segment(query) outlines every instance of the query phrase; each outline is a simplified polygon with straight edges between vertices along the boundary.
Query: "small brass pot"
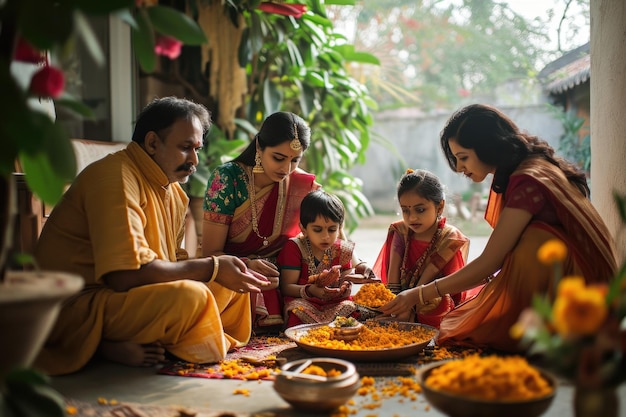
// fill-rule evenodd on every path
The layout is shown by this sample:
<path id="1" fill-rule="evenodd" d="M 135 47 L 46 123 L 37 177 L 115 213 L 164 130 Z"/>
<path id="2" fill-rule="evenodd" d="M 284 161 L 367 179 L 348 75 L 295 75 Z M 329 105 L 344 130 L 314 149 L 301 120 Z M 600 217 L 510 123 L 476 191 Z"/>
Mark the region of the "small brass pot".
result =
<path id="1" fill-rule="evenodd" d="M 281 367 L 281 372 L 275 377 L 274 388 L 279 395 L 294 408 L 311 411 L 330 411 L 344 404 L 355 395 L 360 383 L 360 377 L 354 365 L 350 362 L 338 358 L 321 358 L 303 359 L 287 363 Z M 327 372 L 334 370 L 341 371 L 340 375 L 329 377 L 321 377 L 314 375 L 300 374 L 303 370 L 312 365 L 319 366 Z"/>

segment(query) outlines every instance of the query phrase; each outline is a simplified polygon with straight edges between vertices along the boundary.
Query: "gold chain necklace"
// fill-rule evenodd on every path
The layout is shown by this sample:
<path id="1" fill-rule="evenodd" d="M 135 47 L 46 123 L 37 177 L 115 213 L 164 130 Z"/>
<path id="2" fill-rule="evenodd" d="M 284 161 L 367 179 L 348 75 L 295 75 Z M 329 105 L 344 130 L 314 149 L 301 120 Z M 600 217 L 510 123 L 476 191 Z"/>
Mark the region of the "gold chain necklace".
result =
<path id="1" fill-rule="evenodd" d="M 405 246 L 403 260 L 401 266 L 401 276 L 400 283 L 406 283 L 407 288 L 413 288 L 419 280 L 422 271 L 422 267 L 426 260 L 432 252 L 442 232 L 442 228 L 437 225 L 437 229 L 434 234 L 428 246 L 416 263 L 412 273 L 408 276 L 406 267 L 410 245 L 410 241 L 412 232 L 411 229 L 408 230 L 405 241 Z"/>
<path id="2" fill-rule="evenodd" d="M 254 174 L 249 169 L 245 169 L 244 181 L 248 190 L 251 207 L 251 218 L 252 228 L 255 233 L 263 242 L 263 246 L 269 246 L 269 237 L 274 235 L 281 226 L 285 201 L 284 200 L 284 185 L 282 181 L 278 184 L 279 188 L 278 205 L 278 217 L 275 222 L 271 235 L 267 237 L 261 235 L 258 228 L 258 217 L 256 205 L 256 194 L 254 180 Z M 249 183 L 247 178 L 250 178 Z"/>
<path id="3" fill-rule="evenodd" d="M 332 256 L 332 246 L 327 249 L 323 252 L 323 256 L 321 261 L 320 261 L 319 265 L 316 265 L 315 260 L 310 241 L 309 237 L 304 237 L 305 245 L 306 243 L 307 255 L 308 271 L 309 275 L 325 270 L 329 270 L 331 266 Z"/>

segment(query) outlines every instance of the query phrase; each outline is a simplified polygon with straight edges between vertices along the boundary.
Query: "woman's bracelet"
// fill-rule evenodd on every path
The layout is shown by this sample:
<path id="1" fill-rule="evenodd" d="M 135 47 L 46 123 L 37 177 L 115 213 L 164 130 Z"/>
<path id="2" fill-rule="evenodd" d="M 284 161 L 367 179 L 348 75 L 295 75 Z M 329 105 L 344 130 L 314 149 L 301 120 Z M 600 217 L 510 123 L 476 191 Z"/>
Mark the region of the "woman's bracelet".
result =
<path id="1" fill-rule="evenodd" d="M 434 284 L 437 294 L 439 297 L 443 297 L 443 296 L 440 291 L 438 287 L 438 279 L 436 279 L 435 281 L 434 279 Z"/>
<path id="2" fill-rule="evenodd" d="M 216 256 L 211 256 L 213 260 L 213 271 L 211 277 L 207 283 L 207 284 L 215 280 L 219 271 L 219 258 Z"/>
<path id="3" fill-rule="evenodd" d="M 300 288 L 300 297 L 305 300 L 311 298 L 307 292 L 307 288 L 311 285 L 302 285 Z"/>
<path id="4" fill-rule="evenodd" d="M 424 299 L 423 296 L 423 290 L 424 286 L 422 285 L 420 285 L 417 290 L 420 303 L 420 305 L 425 305 Z"/>

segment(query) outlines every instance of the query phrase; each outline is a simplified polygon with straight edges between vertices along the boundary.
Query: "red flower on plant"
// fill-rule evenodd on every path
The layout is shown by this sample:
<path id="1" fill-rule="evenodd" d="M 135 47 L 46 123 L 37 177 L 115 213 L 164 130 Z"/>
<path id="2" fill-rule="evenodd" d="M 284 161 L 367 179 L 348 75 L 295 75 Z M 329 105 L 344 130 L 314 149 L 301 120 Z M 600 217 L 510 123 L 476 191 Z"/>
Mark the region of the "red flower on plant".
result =
<path id="1" fill-rule="evenodd" d="M 32 63 L 39 63 L 44 62 L 45 56 L 42 52 L 35 48 L 22 38 L 20 37 L 17 42 L 14 54 L 14 59 L 17 61 Z"/>
<path id="2" fill-rule="evenodd" d="M 65 82 L 63 73 L 60 69 L 47 65 L 46 65 L 33 75 L 30 85 L 29 90 L 31 94 L 41 97 L 45 97 L 58 98 L 64 90 L 64 84 Z"/>
<path id="3" fill-rule="evenodd" d="M 165 56 L 173 60 L 179 57 L 181 52 L 182 42 L 172 37 L 162 35 L 157 38 L 155 46 L 155 53 L 161 55 Z"/>
<path id="4" fill-rule="evenodd" d="M 264 12 L 277 14 L 299 18 L 306 12 L 306 5 L 302 4 L 293 4 L 281 3 L 267 2 L 263 2 L 259 5 L 258 9 Z"/>

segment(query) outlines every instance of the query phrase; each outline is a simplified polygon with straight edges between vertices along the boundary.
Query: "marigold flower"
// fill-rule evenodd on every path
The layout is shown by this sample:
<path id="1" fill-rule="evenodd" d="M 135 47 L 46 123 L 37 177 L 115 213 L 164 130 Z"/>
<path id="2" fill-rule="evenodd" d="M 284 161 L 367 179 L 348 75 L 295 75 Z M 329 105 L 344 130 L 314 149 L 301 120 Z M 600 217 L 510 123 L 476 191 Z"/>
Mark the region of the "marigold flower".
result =
<path id="1" fill-rule="evenodd" d="M 558 285 L 557 290 L 557 297 L 570 297 L 574 296 L 579 292 L 584 290 L 586 286 L 584 278 L 581 276 L 574 275 L 576 276 L 567 276 L 562 278 Z"/>
<path id="2" fill-rule="evenodd" d="M 608 312 L 605 300 L 606 292 L 606 288 L 600 285 L 595 285 L 585 286 L 581 277 L 569 277 L 563 279 L 559 285 L 557 297 L 553 306 L 553 323 L 556 330 L 559 334 L 565 337 L 590 335 L 596 332 L 606 319 Z"/>
<path id="3" fill-rule="evenodd" d="M 540 262 L 546 265 L 551 265 L 557 262 L 562 262 L 565 258 L 567 254 L 567 247 L 561 240 L 557 239 L 551 239 L 542 244 L 538 251 L 537 256 Z"/>
<path id="4" fill-rule="evenodd" d="M 14 53 L 14 59 L 17 61 L 32 63 L 38 64 L 44 61 L 45 57 L 44 53 L 35 48 L 22 38 L 18 38 L 18 39 Z"/>
<path id="5" fill-rule="evenodd" d="M 57 68 L 47 65 L 46 65 L 33 75 L 29 89 L 30 93 L 37 96 L 44 97 L 58 98 L 64 90 L 64 84 L 65 82 L 63 72 Z"/>
<path id="6" fill-rule="evenodd" d="M 181 52 L 182 42 L 174 38 L 167 36 L 162 35 L 157 38 L 155 46 L 155 52 L 156 54 L 165 56 L 173 60 L 178 58 Z"/>
<path id="7" fill-rule="evenodd" d="M 300 18 L 306 11 L 306 5 L 302 4 L 292 4 L 282 3 L 266 2 L 262 2 L 258 7 L 258 9 L 264 12 L 278 14 L 287 16 L 291 16 L 295 18 Z"/>

